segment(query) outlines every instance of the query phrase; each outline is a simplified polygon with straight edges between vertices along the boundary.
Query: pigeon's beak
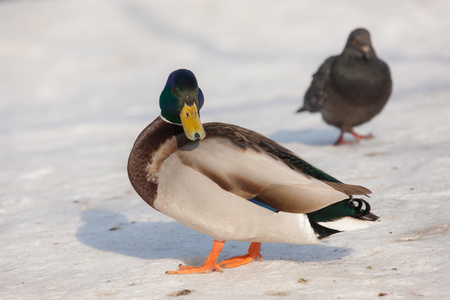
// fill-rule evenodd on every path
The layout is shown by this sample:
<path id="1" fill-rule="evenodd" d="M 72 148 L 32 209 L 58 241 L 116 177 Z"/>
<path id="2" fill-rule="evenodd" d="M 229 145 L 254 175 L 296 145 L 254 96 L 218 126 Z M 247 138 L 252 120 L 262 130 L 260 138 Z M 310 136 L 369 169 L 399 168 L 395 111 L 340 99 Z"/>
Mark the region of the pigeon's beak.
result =
<path id="1" fill-rule="evenodd" d="M 363 53 L 363 55 L 365 60 L 369 60 L 371 58 L 370 53 L 370 46 L 364 45 L 362 47 L 361 45 L 361 49 Z"/>

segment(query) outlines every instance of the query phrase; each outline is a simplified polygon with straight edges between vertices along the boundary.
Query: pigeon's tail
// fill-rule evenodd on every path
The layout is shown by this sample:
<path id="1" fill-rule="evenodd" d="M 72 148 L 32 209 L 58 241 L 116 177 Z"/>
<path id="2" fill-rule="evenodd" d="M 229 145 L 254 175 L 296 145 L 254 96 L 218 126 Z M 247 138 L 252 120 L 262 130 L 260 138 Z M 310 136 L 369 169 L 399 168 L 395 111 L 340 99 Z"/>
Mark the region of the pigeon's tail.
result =
<path id="1" fill-rule="evenodd" d="M 307 110 L 309 109 L 304 106 L 303 106 L 297 110 L 296 113 L 302 112 L 305 111 L 309 111 Z"/>

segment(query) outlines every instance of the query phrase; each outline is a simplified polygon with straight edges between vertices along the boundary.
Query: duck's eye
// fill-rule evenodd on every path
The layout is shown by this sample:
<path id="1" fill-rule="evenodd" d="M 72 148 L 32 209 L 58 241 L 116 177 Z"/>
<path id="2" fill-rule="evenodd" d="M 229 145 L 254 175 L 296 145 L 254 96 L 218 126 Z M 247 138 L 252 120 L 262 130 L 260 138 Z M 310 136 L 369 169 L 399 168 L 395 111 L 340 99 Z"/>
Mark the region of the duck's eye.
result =
<path id="1" fill-rule="evenodd" d="M 177 88 L 173 87 L 171 89 L 172 94 L 176 94 L 176 89 Z"/>
<path id="2" fill-rule="evenodd" d="M 186 113 L 186 117 L 189 117 L 189 113 Z"/>
<path id="3" fill-rule="evenodd" d="M 353 45 L 357 45 L 358 43 L 355 38 L 354 40 L 353 38 L 352 43 Z"/>

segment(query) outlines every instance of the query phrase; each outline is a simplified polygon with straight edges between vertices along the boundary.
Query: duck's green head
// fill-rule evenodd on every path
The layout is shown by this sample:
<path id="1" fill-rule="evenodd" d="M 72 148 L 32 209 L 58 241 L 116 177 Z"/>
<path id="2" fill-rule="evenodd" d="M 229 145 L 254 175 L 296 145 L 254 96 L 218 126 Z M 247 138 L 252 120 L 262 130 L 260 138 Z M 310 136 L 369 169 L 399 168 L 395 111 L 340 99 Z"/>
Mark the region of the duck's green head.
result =
<path id="1" fill-rule="evenodd" d="M 179 69 L 170 74 L 160 97 L 160 102 L 161 114 L 163 117 L 171 122 L 182 125 L 187 138 L 194 141 L 203 139 L 206 135 L 200 120 L 199 111 L 203 105 L 204 101 L 203 94 L 197 83 L 196 77 L 191 71 L 184 69 Z"/>

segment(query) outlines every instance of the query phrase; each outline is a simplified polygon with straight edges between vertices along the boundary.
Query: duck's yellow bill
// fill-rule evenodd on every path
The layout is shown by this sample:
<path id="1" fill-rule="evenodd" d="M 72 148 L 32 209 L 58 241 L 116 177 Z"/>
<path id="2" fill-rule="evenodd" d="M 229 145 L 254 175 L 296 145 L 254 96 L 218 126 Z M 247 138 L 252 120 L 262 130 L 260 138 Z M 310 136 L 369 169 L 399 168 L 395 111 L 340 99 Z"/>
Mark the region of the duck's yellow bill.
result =
<path id="1" fill-rule="evenodd" d="M 189 106 L 185 103 L 180 115 L 181 120 L 184 132 L 187 138 L 194 141 L 203 139 L 206 134 L 202 125 L 197 108 L 195 103 L 191 106 Z"/>

